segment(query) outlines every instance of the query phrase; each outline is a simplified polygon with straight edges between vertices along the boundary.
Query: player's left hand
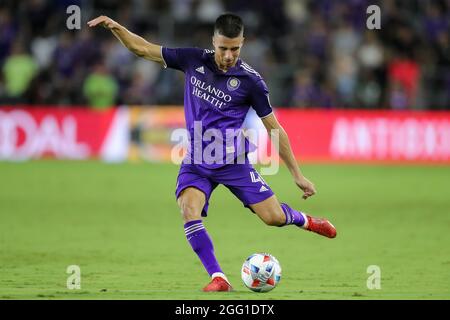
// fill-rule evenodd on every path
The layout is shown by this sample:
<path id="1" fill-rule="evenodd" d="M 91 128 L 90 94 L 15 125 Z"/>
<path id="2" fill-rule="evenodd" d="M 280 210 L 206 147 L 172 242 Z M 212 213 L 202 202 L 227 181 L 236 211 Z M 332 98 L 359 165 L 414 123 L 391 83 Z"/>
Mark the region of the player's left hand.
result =
<path id="1" fill-rule="evenodd" d="M 316 190 L 314 184 L 306 178 L 305 177 L 301 177 L 295 181 L 297 185 L 304 193 L 302 197 L 302 198 L 306 200 L 309 197 L 315 194 L 316 192 Z"/>
<path id="2" fill-rule="evenodd" d="M 103 27 L 107 29 L 111 29 L 111 30 L 116 28 L 120 25 L 112 19 L 106 16 L 103 15 L 91 20 L 88 22 L 87 23 L 89 27 L 94 27 L 98 25 Z"/>

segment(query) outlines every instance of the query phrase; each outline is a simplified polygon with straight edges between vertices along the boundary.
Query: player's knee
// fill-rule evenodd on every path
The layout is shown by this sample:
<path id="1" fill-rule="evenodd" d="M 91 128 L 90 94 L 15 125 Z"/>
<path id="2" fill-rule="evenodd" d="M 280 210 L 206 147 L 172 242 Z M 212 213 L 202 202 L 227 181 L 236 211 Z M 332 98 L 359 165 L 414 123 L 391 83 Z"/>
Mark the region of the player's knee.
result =
<path id="1" fill-rule="evenodd" d="M 200 209 L 196 206 L 190 202 L 186 201 L 181 201 L 179 205 L 180 205 L 181 214 L 184 221 L 186 222 L 194 220 L 197 220 L 201 218 L 201 209 Z"/>

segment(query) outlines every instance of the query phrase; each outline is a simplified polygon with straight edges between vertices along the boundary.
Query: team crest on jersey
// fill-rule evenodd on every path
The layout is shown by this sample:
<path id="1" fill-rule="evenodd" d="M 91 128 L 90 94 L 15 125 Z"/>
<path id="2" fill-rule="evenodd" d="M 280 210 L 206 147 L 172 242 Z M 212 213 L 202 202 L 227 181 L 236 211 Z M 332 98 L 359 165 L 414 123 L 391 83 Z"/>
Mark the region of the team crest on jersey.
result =
<path id="1" fill-rule="evenodd" d="M 229 91 L 233 91 L 239 88 L 240 84 L 240 80 L 237 80 L 239 79 L 232 77 L 234 78 L 229 78 L 227 82 L 227 87 Z"/>

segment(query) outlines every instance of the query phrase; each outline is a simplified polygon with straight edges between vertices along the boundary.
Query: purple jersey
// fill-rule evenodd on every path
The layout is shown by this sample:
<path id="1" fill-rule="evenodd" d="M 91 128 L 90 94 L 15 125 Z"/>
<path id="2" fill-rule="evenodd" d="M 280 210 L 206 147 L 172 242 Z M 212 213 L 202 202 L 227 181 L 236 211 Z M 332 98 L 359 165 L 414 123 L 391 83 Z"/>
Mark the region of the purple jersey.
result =
<path id="1" fill-rule="evenodd" d="M 214 60 L 214 51 L 205 49 L 193 48 L 168 48 L 162 47 L 162 55 L 166 67 L 179 70 L 185 72 L 185 84 L 184 103 L 186 126 L 190 136 L 190 148 L 184 162 L 195 164 L 212 169 L 221 167 L 227 164 L 238 163 L 249 151 L 250 146 L 241 129 L 250 107 L 254 108 L 259 117 L 263 118 L 272 113 L 267 86 L 261 76 L 242 60 L 238 59 L 237 63 L 225 73 L 218 68 Z M 206 154 L 213 154 L 213 162 L 209 159 L 205 159 Z M 216 148 L 219 144 L 221 148 Z"/>

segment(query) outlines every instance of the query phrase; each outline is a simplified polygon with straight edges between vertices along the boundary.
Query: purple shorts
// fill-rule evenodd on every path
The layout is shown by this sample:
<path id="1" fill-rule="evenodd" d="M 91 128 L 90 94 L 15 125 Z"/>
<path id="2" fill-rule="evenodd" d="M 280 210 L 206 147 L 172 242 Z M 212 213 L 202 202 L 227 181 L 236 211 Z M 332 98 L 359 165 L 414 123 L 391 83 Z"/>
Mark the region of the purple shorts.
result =
<path id="1" fill-rule="evenodd" d="M 195 187 L 204 193 L 206 197 L 206 202 L 202 212 L 202 216 L 207 216 L 209 200 L 213 190 L 221 183 L 225 186 L 242 202 L 244 206 L 250 209 L 249 205 L 258 203 L 265 200 L 274 194 L 270 187 L 268 186 L 251 164 L 229 164 L 217 169 L 209 169 L 193 164 L 182 164 L 178 175 L 175 195 L 177 199 L 182 191 L 188 187 Z"/>

